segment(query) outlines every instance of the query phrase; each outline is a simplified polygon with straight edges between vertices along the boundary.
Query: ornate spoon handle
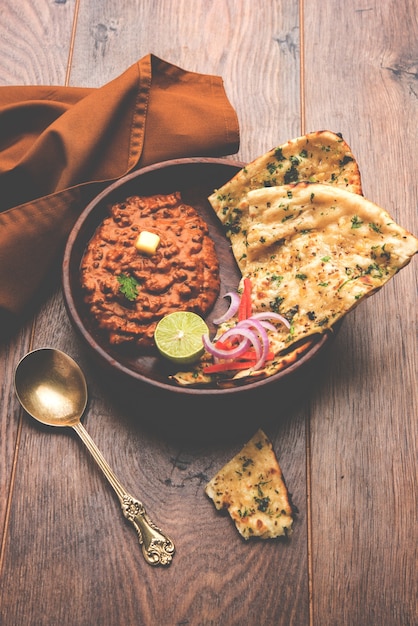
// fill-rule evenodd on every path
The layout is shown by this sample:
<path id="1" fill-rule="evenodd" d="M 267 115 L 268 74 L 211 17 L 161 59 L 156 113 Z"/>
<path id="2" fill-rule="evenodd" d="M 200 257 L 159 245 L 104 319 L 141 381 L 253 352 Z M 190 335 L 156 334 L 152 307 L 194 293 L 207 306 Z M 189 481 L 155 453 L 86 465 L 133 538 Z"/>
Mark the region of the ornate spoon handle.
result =
<path id="1" fill-rule="evenodd" d="M 88 449 L 119 498 L 124 516 L 132 523 L 138 534 L 139 542 L 142 547 L 142 551 L 146 561 L 152 565 L 170 565 L 175 551 L 175 546 L 171 539 L 167 536 L 151 521 L 146 512 L 144 505 L 138 500 L 132 497 L 124 488 L 117 478 L 100 451 L 82 424 L 79 422 L 72 426 Z"/>
<path id="2" fill-rule="evenodd" d="M 127 493 L 125 493 L 121 501 L 122 509 L 124 515 L 133 525 L 137 531 L 143 554 L 147 562 L 152 565 L 170 565 L 175 549 L 174 544 L 170 538 L 162 534 L 161 530 L 150 520 L 142 503 Z"/>

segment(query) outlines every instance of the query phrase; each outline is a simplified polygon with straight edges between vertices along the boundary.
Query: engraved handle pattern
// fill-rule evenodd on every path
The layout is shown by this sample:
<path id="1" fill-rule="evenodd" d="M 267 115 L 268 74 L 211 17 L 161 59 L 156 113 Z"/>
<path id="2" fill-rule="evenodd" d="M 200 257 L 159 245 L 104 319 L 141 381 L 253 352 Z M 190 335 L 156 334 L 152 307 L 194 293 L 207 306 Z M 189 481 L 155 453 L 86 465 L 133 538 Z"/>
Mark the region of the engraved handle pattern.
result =
<path id="1" fill-rule="evenodd" d="M 144 557 L 149 564 L 155 565 L 159 564 L 166 565 L 170 564 L 175 551 L 174 544 L 170 538 L 162 534 L 161 530 L 152 522 L 148 516 L 142 503 L 128 494 L 125 494 L 122 502 L 122 510 L 124 515 L 133 525 L 137 532 Z"/>
<path id="2" fill-rule="evenodd" d="M 132 523 L 138 534 L 139 540 L 145 560 L 152 565 L 169 565 L 175 552 L 175 548 L 171 539 L 162 533 L 160 529 L 150 520 L 142 503 L 134 498 L 126 491 L 110 467 L 100 451 L 82 424 L 79 422 L 72 426 L 88 449 L 119 498 L 124 516 Z"/>

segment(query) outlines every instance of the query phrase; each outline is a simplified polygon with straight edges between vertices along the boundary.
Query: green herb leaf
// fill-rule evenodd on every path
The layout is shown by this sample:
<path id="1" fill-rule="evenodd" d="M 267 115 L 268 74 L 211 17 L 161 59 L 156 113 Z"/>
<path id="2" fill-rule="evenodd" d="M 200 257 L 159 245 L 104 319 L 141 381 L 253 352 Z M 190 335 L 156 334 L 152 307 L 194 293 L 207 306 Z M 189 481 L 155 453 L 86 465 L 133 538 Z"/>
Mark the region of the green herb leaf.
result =
<path id="1" fill-rule="evenodd" d="M 379 226 L 375 223 L 369 223 L 369 227 L 374 231 L 377 233 L 381 233 L 381 230 Z"/>
<path id="2" fill-rule="evenodd" d="M 138 288 L 139 283 L 134 277 L 125 275 L 126 274 L 121 274 L 116 278 L 120 286 L 119 289 L 122 294 L 130 301 L 134 301 L 138 295 L 137 286 Z"/>
<path id="3" fill-rule="evenodd" d="M 352 217 L 351 221 L 352 225 L 351 228 L 356 229 L 360 228 L 361 227 L 363 223 L 357 215 L 356 215 Z"/>

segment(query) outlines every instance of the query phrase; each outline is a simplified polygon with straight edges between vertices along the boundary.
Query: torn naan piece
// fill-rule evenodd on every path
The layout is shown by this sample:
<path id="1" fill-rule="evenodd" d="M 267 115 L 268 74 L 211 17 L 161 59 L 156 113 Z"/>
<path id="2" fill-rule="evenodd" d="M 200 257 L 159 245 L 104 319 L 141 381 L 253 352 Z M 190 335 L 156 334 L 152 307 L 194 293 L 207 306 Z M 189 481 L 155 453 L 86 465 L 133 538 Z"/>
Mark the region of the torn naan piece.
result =
<path id="1" fill-rule="evenodd" d="M 363 299 L 373 294 L 409 262 L 418 249 L 418 239 L 396 223 L 385 210 L 362 196 L 339 188 L 321 184 L 299 183 L 294 185 L 266 188 L 250 191 L 244 201 L 249 219 L 246 241 L 247 261 L 242 280 L 250 278 L 252 286 L 253 307 L 255 311 L 275 311 L 286 317 L 291 324 L 290 330 L 283 328 L 274 348 L 279 352 L 295 342 L 329 329 Z"/>
<path id="2" fill-rule="evenodd" d="M 279 186 L 304 181 L 328 184 L 342 188 L 357 194 L 362 193 L 360 172 L 355 158 L 348 145 L 341 136 L 330 131 L 326 130 L 313 132 L 288 141 L 254 160 L 237 173 L 233 178 L 209 196 L 209 201 L 219 219 L 226 229 L 226 234 L 233 246 L 236 260 L 241 271 L 244 271 L 247 259 L 246 240 L 247 231 L 250 221 L 247 210 L 247 204 L 241 202 L 249 191 L 260 188 Z"/>
<path id="3" fill-rule="evenodd" d="M 246 540 L 255 537 L 262 539 L 272 539 L 289 536 L 292 532 L 293 520 L 295 512 L 279 463 L 271 442 L 263 430 L 259 429 L 251 439 L 243 447 L 207 484 L 205 488 L 205 493 L 213 502 L 217 510 L 227 510 L 241 536 Z"/>

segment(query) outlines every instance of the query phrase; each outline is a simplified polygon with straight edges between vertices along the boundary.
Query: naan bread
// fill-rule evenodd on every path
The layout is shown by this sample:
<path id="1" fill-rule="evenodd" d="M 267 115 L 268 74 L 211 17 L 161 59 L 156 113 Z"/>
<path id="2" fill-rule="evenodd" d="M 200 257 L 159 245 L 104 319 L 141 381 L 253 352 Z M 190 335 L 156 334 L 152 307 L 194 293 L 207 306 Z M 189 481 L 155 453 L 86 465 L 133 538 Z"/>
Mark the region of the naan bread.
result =
<path id="1" fill-rule="evenodd" d="M 348 146 L 340 136 L 326 130 L 308 134 L 288 142 L 253 161 L 222 187 L 209 196 L 209 200 L 219 219 L 223 223 L 242 277 L 238 290 L 242 290 L 244 278 L 249 278 L 252 286 L 253 312 L 274 311 L 284 315 L 291 324 L 290 330 L 279 326 L 277 332 L 269 333 L 270 349 L 276 356 L 257 371 L 248 369 L 213 377 L 204 373 L 202 360 L 191 372 L 180 372 L 173 377 L 180 385 L 213 384 L 214 378 L 219 386 L 238 384 L 249 377 L 264 377 L 273 375 L 301 356 L 316 336 L 329 330 L 364 298 L 373 294 L 409 262 L 418 250 L 418 239 L 397 224 L 385 210 L 363 197 L 358 165 Z"/>
<path id="2" fill-rule="evenodd" d="M 228 182 L 209 196 L 209 200 L 219 219 L 226 228 L 226 233 L 232 243 L 236 260 L 241 271 L 244 271 L 247 257 L 246 240 L 247 229 L 249 225 L 249 217 L 242 200 L 249 191 L 260 188 L 278 186 L 303 181 L 322 183 L 340 187 L 357 194 L 362 194 L 360 173 L 357 163 L 348 145 L 341 136 L 326 130 L 313 132 L 289 141 L 259 157 L 243 168 Z"/>
<path id="3" fill-rule="evenodd" d="M 291 322 L 291 332 L 284 328 L 276 345 L 277 350 L 286 348 L 289 344 L 316 333 L 321 333 L 330 328 L 362 300 L 379 289 L 405 265 L 418 250 L 418 240 L 395 222 L 385 210 L 361 196 L 342 189 L 321 184 L 300 183 L 295 185 L 267 188 L 249 191 L 244 201 L 249 218 L 247 238 L 247 262 L 243 276 L 251 279 L 254 311 L 272 310 L 279 312 Z"/>
<path id="4" fill-rule="evenodd" d="M 293 510 L 283 475 L 271 443 L 265 433 L 260 429 L 235 457 L 228 462 L 212 479 L 206 486 L 205 492 L 218 510 L 227 509 L 239 532 L 247 541 L 250 537 L 258 537 L 265 539 L 289 535 L 292 531 L 293 517 Z"/>

